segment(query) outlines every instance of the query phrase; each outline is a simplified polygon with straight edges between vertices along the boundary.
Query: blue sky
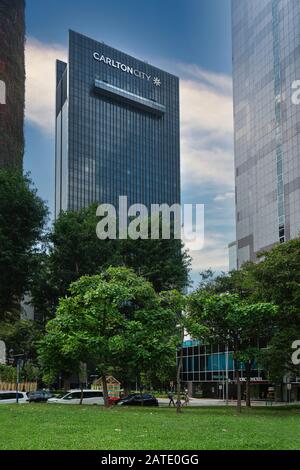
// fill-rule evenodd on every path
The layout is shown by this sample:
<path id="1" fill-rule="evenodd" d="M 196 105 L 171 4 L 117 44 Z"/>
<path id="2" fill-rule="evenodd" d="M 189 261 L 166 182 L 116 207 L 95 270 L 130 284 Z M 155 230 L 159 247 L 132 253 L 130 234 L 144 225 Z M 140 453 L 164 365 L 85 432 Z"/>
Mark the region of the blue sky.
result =
<path id="1" fill-rule="evenodd" d="M 175 73 L 181 77 L 181 112 L 182 196 L 183 202 L 205 203 L 205 245 L 202 251 L 194 255 L 194 280 L 198 271 L 210 267 L 218 271 L 227 268 L 228 259 L 226 245 L 234 239 L 233 168 L 231 72 L 230 0 L 153 0 L 149 1 L 125 0 L 27 0 L 26 13 L 27 40 L 26 53 L 27 82 L 26 87 L 26 148 L 24 166 L 31 174 L 40 194 L 53 210 L 54 190 L 54 58 L 66 59 L 68 29 L 73 29 Z"/>

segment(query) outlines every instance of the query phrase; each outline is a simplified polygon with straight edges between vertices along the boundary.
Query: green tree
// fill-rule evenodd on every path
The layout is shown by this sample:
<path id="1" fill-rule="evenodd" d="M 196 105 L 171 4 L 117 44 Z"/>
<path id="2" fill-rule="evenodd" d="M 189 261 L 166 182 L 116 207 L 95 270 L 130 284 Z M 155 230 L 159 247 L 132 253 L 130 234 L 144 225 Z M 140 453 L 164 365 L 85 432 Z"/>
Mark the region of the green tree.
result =
<path id="1" fill-rule="evenodd" d="M 291 376 L 299 376 L 299 366 L 295 366 L 291 361 L 292 351 L 291 344 L 300 337 L 300 238 L 279 245 L 267 252 L 259 253 L 260 262 L 256 264 L 250 263 L 245 266 L 245 270 L 251 279 L 254 290 L 253 297 L 254 301 L 267 300 L 265 301 L 272 302 L 278 306 L 279 312 L 276 324 L 276 333 L 270 343 L 262 358 L 264 364 L 273 379 L 281 381 L 283 377 L 286 373 Z"/>
<path id="2" fill-rule="evenodd" d="M 23 176 L 21 172 L 16 170 L 0 169 L 0 316 L 1 320 L 14 319 L 19 316 L 20 302 L 22 296 L 28 288 L 28 281 L 32 266 L 33 254 L 36 248 L 36 244 L 41 240 L 43 230 L 47 217 L 47 209 L 43 201 L 37 196 L 37 192 L 32 183 L 28 175 Z"/>
<path id="3" fill-rule="evenodd" d="M 176 327 L 175 331 L 174 338 L 176 342 L 177 362 L 176 367 L 176 386 L 177 396 L 176 409 L 177 413 L 181 412 L 181 376 L 183 365 L 183 345 L 185 332 L 188 326 L 187 319 L 185 313 L 187 300 L 185 295 L 175 290 L 170 291 L 165 291 L 160 294 L 162 304 L 165 308 L 169 309 L 176 320 Z"/>
<path id="4" fill-rule="evenodd" d="M 42 334 L 38 326 L 35 321 L 22 319 L 11 322 L 1 322 L 0 325 L 1 339 L 5 342 L 6 346 L 7 354 L 13 348 L 14 354 L 22 354 L 24 355 L 23 359 L 26 361 L 36 362 L 37 356 L 36 345 L 40 338 Z"/>
<path id="5" fill-rule="evenodd" d="M 64 384 L 63 388 L 65 389 L 69 388 L 68 384 L 68 380 L 72 373 L 79 373 L 80 365 L 80 360 L 75 352 L 68 355 L 65 349 L 64 341 L 66 334 L 64 331 L 63 325 L 59 325 L 58 322 L 53 319 L 47 324 L 46 333 L 40 340 L 37 347 L 38 353 L 38 361 L 42 371 L 43 382 L 47 384 L 49 387 L 55 383 L 58 377 L 63 380 Z M 59 380 L 59 386 L 61 386 L 61 380 Z"/>
<path id="6" fill-rule="evenodd" d="M 47 250 L 36 257 L 37 264 L 31 284 L 31 291 L 35 308 L 38 316 L 43 320 L 52 318 L 58 303 L 58 298 L 66 295 L 70 284 L 84 275 L 91 275 L 98 274 L 109 266 L 125 266 L 133 269 L 137 274 L 141 275 L 151 282 L 157 292 L 170 289 L 182 290 L 188 283 L 188 275 L 190 267 L 190 258 L 184 250 L 180 240 L 173 239 L 167 240 L 160 239 L 156 240 L 129 240 L 99 240 L 96 235 L 96 227 L 99 219 L 96 215 L 97 204 L 93 204 L 89 208 L 78 211 L 62 212 L 54 224 L 49 236 L 49 244 Z"/>
<path id="7" fill-rule="evenodd" d="M 34 254 L 33 262 L 34 266 L 31 273 L 30 280 L 30 294 L 32 303 L 34 307 L 34 315 L 35 321 L 39 326 L 42 332 L 43 331 L 48 320 L 54 317 L 57 306 L 59 294 L 59 288 L 55 280 L 51 263 L 51 257 L 49 254 L 46 244 L 40 251 Z"/>
<path id="8" fill-rule="evenodd" d="M 136 273 L 140 274 L 152 283 L 157 292 L 172 290 L 183 291 L 189 283 L 189 275 L 191 259 L 180 240 L 172 238 L 170 239 L 144 239 L 132 240 L 130 239 L 117 241 L 120 255 L 119 261 L 126 266 L 134 269 Z"/>
<path id="9" fill-rule="evenodd" d="M 270 303 L 262 303 L 250 304 L 240 299 L 237 294 L 213 294 L 203 291 L 197 291 L 189 296 L 188 303 L 188 312 L 189 330 L 193 336 L 209 344 L 216 344 L 227 345 L 232 350 L 236 376 L 238 401 L 237 402 L 237 408 L 239 413 L 241 410 L 241 397 L 240 364 L 241 360 L 246 364 L 247 380 L 247 405 L 250 405 L 250 377 L 251 371 L 254 361 L 257 357 L 258 350 L 257 346 L 260 339 L 264 339 L 272 334 L 272 326 L 277 313 L 277 307 Z"/>
<path id="10" fill-rule="evenodd" d="M 47 236 L 47 244 L 42 252 L 38 253 L 35 258 L 35 268 L 32 275 L 30 289 L 36 315 L 43 325 L 54 316 L 58 303 L 59 298 L 67 295 L 70 284 L 84 275 L 92 275 L 98 273 L 110 264 L 118 264 L 118 255 L 114 246 L 115 240 L 108 240 L 100 241 L 96 235 L 96 227 L 98 220 L 96 216 L 97 203 L 89 207 L 76 211 L 61 212 Z"/>
<path id="11" fill-rule="evenodd" d="M 0 382 L 9 382 L 11 383 L 16 381 L 16 368 L 11 365 L 1 364 L 0 365 Z"/>
<path id="12" fill-rule="evenodd" d="M 1 339 L 5 342 L 7 357 L 10 357 L 12 352 L 13 356 L 18 355 L 22 358 L 22 367 L 20 373 L 21 380 L 29 381 L 38 380 L 41 378 L 40 372 L 38 367 L 36 346 L 41 337 L 41 332 L 36 322 L 29 320 L 20 319 L 13 322 L 11 321 L 0 322 L 0 329 Z M 16 374 L 16 367 L 13 368 Z"/>
<path id="13" fill-rule="evenodd" d="M 207 270 L 200 273 L 201 279 L 198 286 L 197 290 L 205 291 L 217 294 L 227 293 L 236 294 L 241 298 L 246 299 L 251 299 L 254 293 L 255 289 L 255 285 L 252 277 L 247 269 L 248 265 L 244 265 L 242 269 L 238 270 L 234 270 L 228 273 L 222 273 L 218 275 L 211 270 Z"/>
<path id="14" fill-rule="evenodd" d="M 78 281 L 71 284 L 68 297 L 61 298 L 59 304 L 55 318 L 49 321 L 46 328 L 47 334 L 40 344 L 40 356 L 42 365 L 45 370 L 57 372 L 59 367 L 63 367 L 65 371 L 73 368 L 77 369 L 79 362 L 91 362 L 96 364 L 102 379 L 105 402 L 107 406 L 106 376 L 111 368 L 116 367 L 127 370 L 128 365 L 141 372 L 147 370 L 160 369 L 165 362 L 169 360 L 170 356 L 175 355 L 175 345 L 172 336 L 175 323 L 173 312 L 169 309 L 165 309 L 161 306 L 159 297 L 150 283 L 127 268 L 115 268 L 111 267 L 99 275 L 81 277 Z M 54 361 L 52 354 L 56 357 Z"/>
<path id="15" fill-rule="evenodd" d="M 282 383 L 284 375 L 288 381 L 293 381 L 300 376 L 300 365 L 292 362 L 292 355 L 294 351 L 292 347 L 294 341 L 300 340 L 300 328 L 296 329 L 293 325 L 290 326 L 287 325 L 281 330 L 277 328 L 276 332 L 268 345 L 268 348 L 262 352 L 260 360 L 263 368 L 268 371 L 270 378 L 275 382 Z"/>
<path id="16" fill-rule="evenodd" d="M 49 235 L 50 245 L 50 268 L 52 271 L 52 277 L 56 287 L 59 297 L 67 293 L 70 284 L 84 275 L 92 275 L 100 272 L 101 268 L 120 262 L 115 247 L 115 240 L 99 240 L 96 235 L 96 227 L 98 220 L 96 214 L 97 204 L 93 204 L 89 207 L 76 211 L 61 212 L 58 218 L 54 223 L 53 228 Z"/>

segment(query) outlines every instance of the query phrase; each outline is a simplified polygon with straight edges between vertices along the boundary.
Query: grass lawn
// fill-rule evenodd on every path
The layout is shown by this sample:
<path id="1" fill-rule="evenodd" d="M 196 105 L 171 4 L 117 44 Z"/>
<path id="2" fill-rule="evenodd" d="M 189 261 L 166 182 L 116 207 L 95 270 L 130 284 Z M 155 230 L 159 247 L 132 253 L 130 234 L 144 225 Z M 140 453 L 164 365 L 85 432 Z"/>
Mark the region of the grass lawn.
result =
<path id="1" fill-rule="evenodd" d="M 171 450 L 190 449 L 194 450 L 217 449 L 300 449 L 300 408 L 267 408 L 259 407 L 248 410 L 243 409 L 242 415 L 237 416 L 234 408 L 230 407 L 199 408 L 193 407 L 186 409 L 178 416 L 173 408 L 127 408 L 113 407 L 107 410 L 102 407 L 94 406 L 29 404 L 25 405 L 0 405 L 0 449 L 14 450 L 19 449 L 89 449 L 100 450 L 148 449 Z"/>

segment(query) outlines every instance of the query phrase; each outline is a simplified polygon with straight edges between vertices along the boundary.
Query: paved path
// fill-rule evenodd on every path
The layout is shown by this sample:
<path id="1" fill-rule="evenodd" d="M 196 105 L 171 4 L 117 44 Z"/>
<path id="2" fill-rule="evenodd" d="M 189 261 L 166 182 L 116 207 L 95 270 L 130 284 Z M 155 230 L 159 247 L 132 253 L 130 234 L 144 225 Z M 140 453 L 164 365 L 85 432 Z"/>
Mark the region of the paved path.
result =
<path id="1" fill-rule="evenodd" d="M 190 398 L 189 405 L 187 406 L 201 406 L 205 407 L 214 406 L 224 406 L 226 405 L 225 401 L 217 399 L 204 399 Z M 169 399 L 165 398 L 158 398 L 159 406 L 168 406 Z M 251 404 L 253 406 L 266 406 L 266 402 L 264 399 L 260 401 L 252 401 Z M 289 404 L 285 402 L 273 402 L 272 404 L 268 402 L 268 406 L 284 406 Z M 229 400 L 228 405 L 231 406 L 236 406 L 237 404 L 236 400 Z M 299 402 L 294 402 L 290 405 L 300 404 Z M 245 401 L 242 401 L 242 405 L 245 406 Z M 174 399 L 176 402 L 176 398 L 174 395 Z"/>

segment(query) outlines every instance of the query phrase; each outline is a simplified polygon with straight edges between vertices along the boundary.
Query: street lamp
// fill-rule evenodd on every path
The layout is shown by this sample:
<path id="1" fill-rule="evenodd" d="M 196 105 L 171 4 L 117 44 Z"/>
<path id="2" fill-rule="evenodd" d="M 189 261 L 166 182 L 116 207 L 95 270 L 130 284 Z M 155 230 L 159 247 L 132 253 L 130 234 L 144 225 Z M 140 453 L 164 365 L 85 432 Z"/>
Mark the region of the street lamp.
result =
<path id="1" fill-rule="evenodd" d="M 13 354 L 13 349 L 11 349 L 10 352 L 10 357 L 13 358 L 11 359 L 16 358 L 16 370 L 17 374 L 16 381 L 16 404 L 20 403 L 19 402 L 19 390 L 20 374 L 20 370 L 22 363 L 22 359 L 20 359 L 24 356 L 24 352 L 23 354 Z"/>
<path id="2" fill-rule="evenodd" d="M 226 377 L 225 381 L 226 389 L 226 405 L 228 405 L 228 342 L 226 345 L 225 357 L 225 361 Z"/>

